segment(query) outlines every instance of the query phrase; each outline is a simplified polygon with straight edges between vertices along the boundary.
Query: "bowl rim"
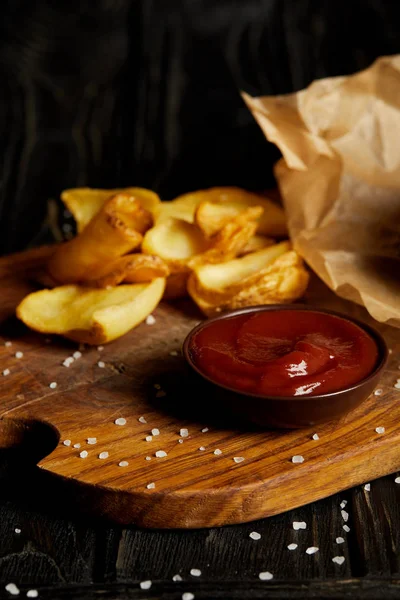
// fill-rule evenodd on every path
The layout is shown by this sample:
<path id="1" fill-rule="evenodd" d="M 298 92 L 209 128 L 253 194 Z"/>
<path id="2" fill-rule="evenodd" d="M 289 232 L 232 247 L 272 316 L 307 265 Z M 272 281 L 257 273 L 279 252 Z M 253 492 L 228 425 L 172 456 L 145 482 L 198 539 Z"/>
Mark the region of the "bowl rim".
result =
<path id="1" fill-rule="evenodd" d="M 188 365 L 204 379 L 216 386 L 232 393 L 238 394 L 244 397 L 251 397 L 259 399 L 288 402 L 297 402 L 315 400 L 322 400 L 339 396 L 344 393 L 352 392 L 367 384 L 371 380 L 377 377 L 385 367 L 387 363 L 389 354 L 387 345 L 382 335 L 372 326 L 356 318 L 350 317 L 345 314 L 333 310 L 302 304 L 272 304 L 270 305 L 259 305 L 237 309 L 225 312 L 197 324 L 187 335 L 182 346 L 182 353 Z M 322 394 L 291 396 L 280 396 L 266 395 L 243 391 L 218 383 L 200 370 L 194 362 L 190 355 L 190 345 L 195 334 L 206 326 L 214 322 L 235 316 L 244 314 L 271 311 L 284 311 L 287 310 L 306 311 L 317 312 L 338 317 L 348 321 L 356 325 L 368 333 L 374 340 L 377 345 L 379 360 L 373 371 L 366 377 L 352 385 L 335 391 Z"/>

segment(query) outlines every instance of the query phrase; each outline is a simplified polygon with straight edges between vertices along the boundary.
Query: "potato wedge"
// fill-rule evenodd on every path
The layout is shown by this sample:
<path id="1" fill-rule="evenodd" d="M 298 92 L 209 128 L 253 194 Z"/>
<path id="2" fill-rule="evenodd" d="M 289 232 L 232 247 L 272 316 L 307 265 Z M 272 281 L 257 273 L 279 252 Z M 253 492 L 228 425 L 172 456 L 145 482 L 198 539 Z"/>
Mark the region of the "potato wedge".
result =
<path id="1" fill-rule="evenodd" d="M 121 193 L 110 198 L 90 222 L 81 234 L 69 241 L 60 245 L 48 262 L 48 270 L 51 277 L 59 283 L 76 283 L 84 281 L 91 277 L 92 272 L 108 262 L 133 250 L 139 246 L 142 240 L 142 235 L 151 227 L 153 220 L 151 213 L 142 207 L 140 201 L 128 194 Z"/>
<path id="2" fill-rule="evenodd" d="M 93 278 L 88 279 L 85 284 L 94 287 L 104 288 L 116 286 L 123 282 L 128 283 L 147 283 L 157 278 L 166 278 L 169 274 L 169 269 L 166 263 L 160 257 L 151 255 L 139 254 L 129 254 L 104 265 L 100 271 L 93 273 Z"/>
<path id="3" fill-rule="evenodd" d="M 246 245 L 242 249 L 238 255 L 240 257 L 250 253 L 259 251 L 260 250 L 271 246 L 276 243 L 274 239 L 264 236 L 256 234 L 251 237 Z"/>
<path id="4" fill-rule="evenodd" d="M 42 290 L 28 295 L 17 307 L 17 317 L 32 329 L 45 333 L 59 334 L 76 341 L 94 345 L 107 343 L 123 335 L 143 321 L 155 308 L 163 295 L 165 285 L 165 279 L 159 278 L 148 284 L 141 284 L 123 285 L 107 290 L 102 290 L 72 285 L 59 287 L 52 290 Z"/>
<path id="5" fill-rule="evenodd" d="M 233 188 L 228 188 L 230 191 L 226 194 L 215 195 L 215 199 L 201 202 L 196 209 L 194 220 L 206 236 L 209 237 L 215 234 L 219 230 L 229 221 L 245 209 L 252 206 L 260 206 L 264 209 L 258 224 L 257 232 L 265 236 L 282 237 L 287 235 L 286 219 L 283 209 L 267 198 L 260 195 Z"/>
<path id="6" fill-rule="evenodd" d="M 300 256 L 293 250 L 280 255 L 267 266 L 257 272 L 256 267 L 259 263 L 258 258 L 255 259 L 253 272 L 250 273 L 249 265 L 242 271 L 243 277 L 241 285 L 233 285 L 232 272 L 225 274 L 225 283 L 229 282 L 225 288 L 210 288 L 218 267 L 219 275 L 227 267 L 229 272 L 231 266 L 229 262 L 221 265 L 206 266 L 200 267 L 191 274 L 188 281 L 188 292 L 199 307 L 207 316 L 212 316 L 222 311 L 257 305 L 293 302 L 303 295 L 308 285 L 309 275 Z M 203 270 L 211 268 L 215 271 L 207 282 L 209 287 L 204 287 L 205 279 Z M 252 257 L 260 253 L 256 253 L 231 262 L 235 262 Z"/>
<path id="7" fill-rule="evenodd" d="M 61 199 L 76 220 L 78 234 L 82 231 L 91 220 L 100 210 L 107 200 L 117 194 L 126 193 L 138 199 L 143 207 L 152 213 L 154 213 L 160 203 L 160 197 L 154 192 L 144 188 L 133 187 L 117 189 L 97 189 L 86 187 L 81 188 L 75 188 L 64 190 L 61 194 Z"/>

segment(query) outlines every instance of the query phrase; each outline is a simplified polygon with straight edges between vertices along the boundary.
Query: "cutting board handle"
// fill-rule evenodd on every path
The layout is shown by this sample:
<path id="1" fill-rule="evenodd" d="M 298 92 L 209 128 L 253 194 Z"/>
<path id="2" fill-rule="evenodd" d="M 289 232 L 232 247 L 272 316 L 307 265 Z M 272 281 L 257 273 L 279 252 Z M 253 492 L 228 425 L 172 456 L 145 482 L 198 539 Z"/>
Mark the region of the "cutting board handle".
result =
<path id="1" fill-rule="evenodd" d="M 0 419 L 0 450 L 2 454 L 7 451 L 20 462 L 21 461 L 27 464 L 36 464 L 55 449 L 59 441 L 59 434 L 56 428 L 47 422 L 35 420 L 6 418 Z"/>

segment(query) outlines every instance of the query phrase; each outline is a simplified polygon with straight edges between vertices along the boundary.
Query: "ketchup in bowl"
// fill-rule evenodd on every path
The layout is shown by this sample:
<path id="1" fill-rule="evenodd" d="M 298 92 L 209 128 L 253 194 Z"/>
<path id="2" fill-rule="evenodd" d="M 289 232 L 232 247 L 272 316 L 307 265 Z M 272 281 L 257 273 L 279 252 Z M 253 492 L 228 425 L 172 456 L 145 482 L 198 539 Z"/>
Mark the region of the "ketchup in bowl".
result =
<path id="1" fill-rule="evenodd" d="M 304 310 L 292 309 L 249 312 L 215 320 L 199 328 L 192 337 L 189 351 L 191 360 L 196 368 L 215 383 L 240 392 L 272 397 L 288 397 L 322 395 L 348 388 L 369 376 L 377 366 L 379 359 L 377 343 L 369 333 L 350 320 L 316 310 Z"/>

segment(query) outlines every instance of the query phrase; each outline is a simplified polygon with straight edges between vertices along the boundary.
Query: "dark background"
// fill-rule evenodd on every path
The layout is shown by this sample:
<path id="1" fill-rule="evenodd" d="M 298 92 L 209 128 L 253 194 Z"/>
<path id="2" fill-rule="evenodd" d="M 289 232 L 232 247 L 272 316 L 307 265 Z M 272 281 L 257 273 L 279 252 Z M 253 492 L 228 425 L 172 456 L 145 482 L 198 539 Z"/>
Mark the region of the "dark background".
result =
<path id="1" fill-rule="evenodd" d="M 400 3 L 396 0 L 21 0 L 1 0 L 0 15 L 0 253 L 13 251 L 46 239 L 45 217 L 49 198 L 58 198 L 62 188 L 85 185 L 104 187 L 132 185 L 154 188 L 165 200 L 185 191 L 217 184 L 236 184 L 260 190 L 272 184 L 271 166 L 278 156 L 275 148 L 267 144 L 240 98 L 239 88 L 255 95 L 285 93 L 303 88 L 315 78 L 350 73 L 368 66 L 377 56 L 400 51 Z"/>

